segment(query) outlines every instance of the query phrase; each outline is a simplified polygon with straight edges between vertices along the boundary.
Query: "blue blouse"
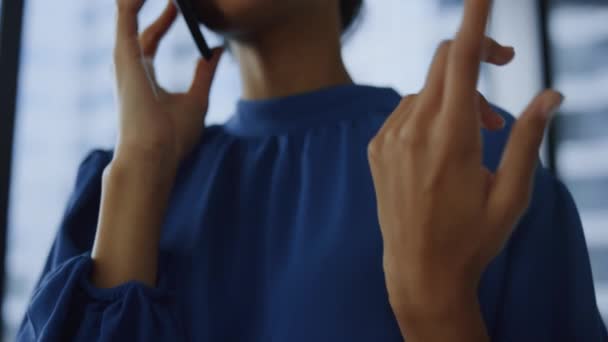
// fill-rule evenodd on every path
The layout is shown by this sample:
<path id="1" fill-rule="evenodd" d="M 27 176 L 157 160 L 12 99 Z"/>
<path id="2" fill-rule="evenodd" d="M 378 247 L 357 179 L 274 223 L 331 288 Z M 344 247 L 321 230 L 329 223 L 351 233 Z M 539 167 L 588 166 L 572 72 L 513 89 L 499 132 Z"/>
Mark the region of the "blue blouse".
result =
<path id="1" fill-rule="evenodd" d="M 199 143 L 180 168 L 164 224 L 157 287 L 151 288 L 134 281 L 112 289 L 95 288 L 88 279 L 92 264 L 90 256 L 98 216 L 102 172 L 113 156 L 111 151 L 93 151 L 80 166 L 75 187 L 45 267 L 19 331 L 19 341 L 332 341 L 403 341 L 387 298 L 382 267 L 382 243 L 377 217 L 374 190 L 367 159 L 367 145 L 402 97 L 392 89 L 347 85 L 281 98 L 257 101 L 239 101 L 235 115 L 225 125 L 208 127 Z M 482 312 L 493 341 L 608 341 L 607 335 L 596 305 L 588 254 L 577 209 L 567 189 L 544 169 L 538 168 L 532 203 L 501 255 L 495 259 L 484 274 L 479 291 Z M 484 165 L 495 170 L 514 119 L 506 114 L 507 128 L 499 132 L 484 132 Z"/>

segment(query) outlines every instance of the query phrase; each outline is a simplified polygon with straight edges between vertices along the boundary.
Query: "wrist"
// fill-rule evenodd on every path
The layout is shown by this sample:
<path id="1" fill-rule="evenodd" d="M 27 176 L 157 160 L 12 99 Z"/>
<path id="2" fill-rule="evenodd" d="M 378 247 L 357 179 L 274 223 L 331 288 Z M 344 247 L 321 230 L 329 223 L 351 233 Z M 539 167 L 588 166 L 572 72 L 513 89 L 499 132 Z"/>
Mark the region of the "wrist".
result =
<path id="1" fill-rule="evenodd" d="M 390 267 L 389 263 L 385 262 L 385 269 L 386 285 L 391 305 L 396 315 L 407 317 L 411 315 L 426 319 L 440 319 L 460 310 L 464 306 L 477 302 L 477 287 L 478 282 L 467 276 L 461 276 L 465 272 L 428 271 L 431 267 L 425 266 L 418 272 L 413 269 L 406 273 L 395 272 L 395 267 Z"/>
<path id="2" fill-rule="evenodd" d="M 151 287 L 155 286 L 158 254 L 162 225 L 175 179 L 175 164 L 166 165 L 162 159 L 147 158 L 143 161 L 132 158 L 115 157 L 104 171 L 102 185 L 102 196 L 96 237 L 92 252 L 94 263 L 92 279 L 96 286 L 106 288 L 113 287 L 134 280 L 142 282 Z"/>
<path id="3" fill-rule="evenodd" d="M 450 299 L 448 302 L 432 301 L 427 302 L 427 307 L 421 307 L 420 302 L 416 308 L 401 305 L 401 308 L 394 309 L 395 315 L 403 336 L 409 341 L 450 341 L 485 342 L 489 341 L 479 303 L 476 294 L 470 292 L 466 293 L 462 293 L 458 299 Z"/>
<path id="4" fill-rule="evenodd" d="M 170 187 L 174 182 L 179 163 L 169 154 L 158 153 L 140 154 L 128 153 L 123 150 L 117 149 L 112 160 L 105 170 L 103 175 L 104 183 L 128 183 L 132 185 L 141 184 L 147 186 L 157 186 L 165 184 Z"/>
<path id="5" fill-rule="evenodd" d="M 158 168 L 164 166 L 176 165 L 180 163 L 179 150 L 177 144 L 169 141 L 163 141 L 149 142 L 145 144 L 131 141 L 127 139 L 119 139 L 116 146 L 113 160 L 118 161 L 122 164 L 129 164 L 146 165 L 146 167 L 151 167 Z"/>

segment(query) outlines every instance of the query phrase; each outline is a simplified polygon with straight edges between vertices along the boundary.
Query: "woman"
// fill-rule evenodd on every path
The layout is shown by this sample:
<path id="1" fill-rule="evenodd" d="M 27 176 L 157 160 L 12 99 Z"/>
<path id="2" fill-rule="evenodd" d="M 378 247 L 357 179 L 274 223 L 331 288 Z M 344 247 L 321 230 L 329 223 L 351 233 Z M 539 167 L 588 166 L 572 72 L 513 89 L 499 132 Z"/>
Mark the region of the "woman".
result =
<path id="1" fill-rule="evenodd" d="M 475 90 L 481 61 L 503 66 L 513 58 L 513 51 L 483 36 L 490 7 L 490 0 L 466 0 L 463 24 L 455 40 L 440 45 L 422 92 L 402 99 L 394 90 L 353 85 L 340 56 L 340 36 L 362 3 L 356 0 L 228 1 L 196 1 L 197 12 L 204 24 L 223 34 L 240 65 L 244 89 L 235 114 L 226 125 L 202 128 L 210 86 L 221 51 L 216 49 L 210 62 L 200 61 L 189 92 L 171 95 L 154 82 L 152 62 L 158 43 L 177 15 L 171 3 L 159 19 L 139 36 L 136 18 L 144 0 L 119 0 L 115 57 L 120 114 L 119 138 L 114 152 L 95 151 L 83 162 L 68 210 L 19 334 L 19 340 L 66 341 L 400 341 L 531 341 L 598 341 L 607 338 L 595 302 L 587 251 L 575 207 L 565 187 L 537 165 L 537 152 L 547 121 L 562 100 L 559 94 L 548 89 L 533 100 L 518 122 L 493 110 Z"/>

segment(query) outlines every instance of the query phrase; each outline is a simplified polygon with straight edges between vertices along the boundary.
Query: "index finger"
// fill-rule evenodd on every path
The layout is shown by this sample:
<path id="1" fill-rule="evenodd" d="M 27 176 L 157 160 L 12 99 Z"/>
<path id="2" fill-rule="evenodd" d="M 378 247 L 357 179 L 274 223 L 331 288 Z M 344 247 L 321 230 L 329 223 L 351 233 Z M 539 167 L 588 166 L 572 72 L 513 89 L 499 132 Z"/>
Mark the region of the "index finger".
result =
<path id="1" fill-rule="evenodd" d="M 142 63 L 142 54 L 138 34 L 138 14 L 143 5 L 144 0 L 116 0 L 117 8 L 116 37 L 115 39 L 114 56 L 117 84 L 119 89 L 125 80 L 137 82 L 142 85 L 149 80 L 147 73 Z"/>
<path id="2" fill-rule="evenodd" d="M 140 48 L 138 38 L 138 21 L 137 17 L 138 13 L 143 6 L 144 0 L 116 0 L 117 12 L 115 53 L 119 58 L 139 57 L 140 53 Z"/>
<path id="3" fill-rule="evenodd" d="M 485 33 L 490 14 L 491 4 L 491 0 L 465 0 L 463 21 L 451 48 L 449 58 L 447 79 L 445 93 L 448 97 L 445 100 L 450 109 L 450 112 L 460 113 L 467 110 L 472 112 L 475 107 L 477 83 L 479 78 L 480 67 L 483 56 L 483 46 L 486 35 Z"/>

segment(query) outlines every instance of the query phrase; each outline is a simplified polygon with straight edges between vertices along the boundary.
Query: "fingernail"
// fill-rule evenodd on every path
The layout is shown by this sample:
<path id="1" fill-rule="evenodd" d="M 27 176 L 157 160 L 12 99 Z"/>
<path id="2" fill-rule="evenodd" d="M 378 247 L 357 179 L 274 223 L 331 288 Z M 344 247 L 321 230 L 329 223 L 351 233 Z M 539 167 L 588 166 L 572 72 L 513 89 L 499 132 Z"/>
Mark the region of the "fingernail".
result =
<path id="1" fill-rule="evenodd" d="M 552 96 L 547 101 L 545 105 L 544 112 L 544 113 L 547 118 L 551 118 L 560 107 L 562 104 L 564 100 L 564 95 L 558 92 L 553 92 Z"/>
<path id="2" fill-rule="evenodd" d="M 515 53 L 514 48 L 506 46 L 498 49 L 493 52 L 495 58 L 500 61 L 500 62 L 505 63 L 512 59 L 514 57 Z"/>

